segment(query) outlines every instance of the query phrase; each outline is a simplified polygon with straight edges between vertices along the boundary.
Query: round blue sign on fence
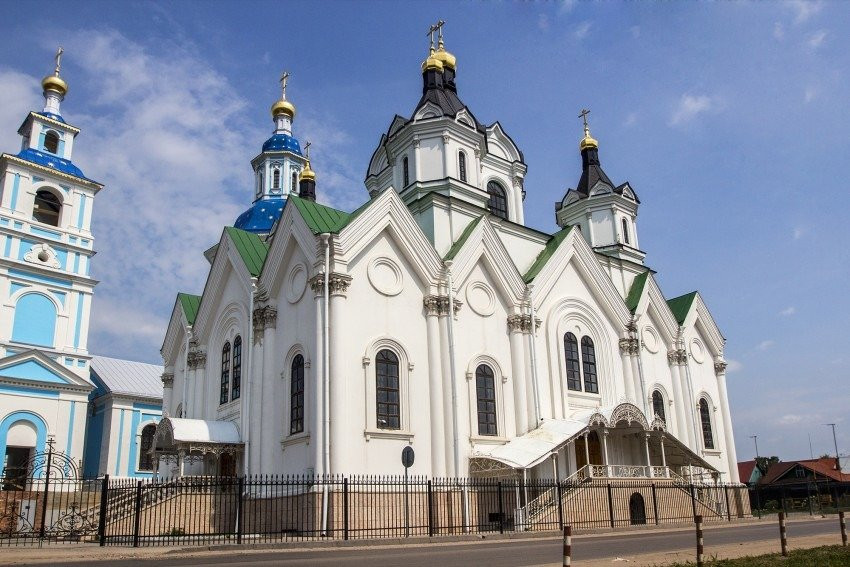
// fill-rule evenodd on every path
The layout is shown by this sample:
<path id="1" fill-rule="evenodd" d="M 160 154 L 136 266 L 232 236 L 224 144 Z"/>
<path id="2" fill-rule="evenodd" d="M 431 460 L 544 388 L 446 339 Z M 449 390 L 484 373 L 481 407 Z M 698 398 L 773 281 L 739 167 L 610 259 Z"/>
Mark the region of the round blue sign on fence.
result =
<path id="1" fill-rule="evenodd" d="M 405 468 L 409 468 L 413 465 L 415 456 L 414 449 L 410 446 L 406 446 L 402 451 L 401 457 L 402 463 Z"/>

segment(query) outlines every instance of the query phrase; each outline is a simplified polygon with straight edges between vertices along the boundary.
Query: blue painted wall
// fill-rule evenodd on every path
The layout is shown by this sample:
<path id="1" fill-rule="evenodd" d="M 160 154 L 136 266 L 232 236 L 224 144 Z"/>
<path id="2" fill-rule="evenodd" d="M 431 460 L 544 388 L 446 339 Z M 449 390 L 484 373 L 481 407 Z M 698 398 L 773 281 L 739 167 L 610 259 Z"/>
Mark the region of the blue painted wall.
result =
<path id="1" fill-rule="evenodd" d="M 5 458 L 8 432 L 12 425 L 19 421 L 23 421 L 31 423 L 37 430 L 36 452 L 44 452 L 45 448 L 47 433 L 47 427 L 41 416 L 29 411 L 17 411 L 6 416 L 0 423 L 0 454 Z"/>
<path id="2" fill-rule="evenodd" d="M 55 328 L 57 313 L 54 303 L 45 295 L 38 293 L 28 293 L 21 296 L 16 303 L 12 336 L 12 341 L 35 345 L 52 347 L 54 343 Z"/>

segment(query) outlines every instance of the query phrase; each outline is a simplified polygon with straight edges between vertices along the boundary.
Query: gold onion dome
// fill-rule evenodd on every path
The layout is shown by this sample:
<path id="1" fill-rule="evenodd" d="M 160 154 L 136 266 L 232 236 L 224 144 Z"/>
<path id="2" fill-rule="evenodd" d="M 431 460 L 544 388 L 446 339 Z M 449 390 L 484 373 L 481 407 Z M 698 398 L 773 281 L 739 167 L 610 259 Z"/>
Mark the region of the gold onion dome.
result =
<path id="1" fill-rule="evenodd" d="M 444 49 L 444 44 L 442 38 L 439 41 L 438 50 L 430 57 L 432 57 L 438 60 L 442 63 L 444 67 L 454 70 L 456 69 L 456 57 L 452 54 Z"/>
<path id="2" fill-rule="evenodd" d="M 311 168 L 309 159 L 306 163 L 304 170 L 302 170 L 299 176 L 299 180 L 308 180 L 315 181 L 316 176 L 315 172 Z"/>
<path id="3" fill-rule="evenodd" d="M 294 119 L 295 113 L 295 106 L 289 101 L 284 99 L 280 99 L 273 104 L 271 108 L 271 113 L 273 118 L 278 116 L 280 114 L 284 114 L 289 115 L 290 119 Z"/>
<path id="4" fill-rule="evenodd" d="M 422 68 L 423 72 L 427 70 L 433 70 L 442 71 L 444 66 L 443 62 L 437 56 L 433 48 L 433 43 L 431 49 L 429 56 L 424 60 L 422 64 Z"/>
<path id="5" fill-rule="evenodd" d="M 583 139 L 580 142 L 580 150 L 582 151 L 589 148 L 598 149 L 598 141 L 590 136 L 589 128 L 585 126 Z"/>
<path id="6" fill-rule="evenodd" d="M 44 91 L 54 91 L 63 96 L 67 93 L 68 89 L 67 83 L 57 74 L 53 75 L 49 75 L 44 78 L 41 83 Z"/>

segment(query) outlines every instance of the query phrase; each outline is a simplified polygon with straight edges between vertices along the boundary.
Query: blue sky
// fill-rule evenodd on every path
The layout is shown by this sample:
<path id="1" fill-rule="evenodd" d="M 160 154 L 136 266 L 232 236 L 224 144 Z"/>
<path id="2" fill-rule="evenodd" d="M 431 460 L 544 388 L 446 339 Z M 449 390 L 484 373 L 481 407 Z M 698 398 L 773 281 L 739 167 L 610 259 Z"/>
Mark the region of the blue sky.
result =
<path id="1" fill-rule="evenodd" d="M 822 423 L 838 422 L 840 451 L 850 454 L 850 297 L 842 288 L 850 278 L 847 177 L 850 152 L 849 5 L 837 2 L 716 3 L 584 2 L 548 3 L 236 2 L 51 2 L 6 4 L 0 38 L 0 149 L 14 152 L 20 144 L 15 131 L 28 110 L 42 106 L 38 80 L 51 70 L 56 45 L 64 45 L 63 74 L 71 86 L 62 114 L 81 129 L 74 160 L 86 174 L 107 184 L 96 203 L 94 276 L 98 279 L 89 345 L 91 352 L 155 362 L 176 291 L 201 292 L 208 266 L 201 254 L 252 200 L 250 161 L 273 128 L 267 109 L 278 95 L 278 78 L 284 67 L 292 73 L 289 96 L 299 109 L 293 128 L 300 141 L 310 140 L 321 200 L 349 211 L 367 199 L 363 181 L 370 154 L 395 113 L 409 116 L 420 94 L 419 64 L 426 52 L 425 30 L 432 21 L 444 18 L 446 47 L 457 56 L 460 96 L 483 123 L 499 121 L 524 152 L 528 164 L 526 218 L 530 227 L 554 231 L 554 203 L 580 177 L 578 110 L 587 106 L 604 168 L 614 182 L 630 181 L 642 200 L 638 223 L 642 247 L 668 298 L 699 288 L 727 339 L 728 379 L 739 458 L 753 456 L 751 434 L 759 434 L 759 451 L 787 459 L 808 457 L 810 433 L 815 455 L 833 450 L 831 432 Z"/>

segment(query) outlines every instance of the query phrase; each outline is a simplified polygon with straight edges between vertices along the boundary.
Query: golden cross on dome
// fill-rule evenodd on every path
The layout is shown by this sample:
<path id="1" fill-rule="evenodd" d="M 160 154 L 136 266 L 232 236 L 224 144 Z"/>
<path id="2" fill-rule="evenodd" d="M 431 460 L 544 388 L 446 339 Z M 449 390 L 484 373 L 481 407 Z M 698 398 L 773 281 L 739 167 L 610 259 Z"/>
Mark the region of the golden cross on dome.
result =
<path id="1" fill-rule="evenodd" d="M 587 115 L 591 112 L 587 109 L 582 109 L 578 117 L 583 119 L 583 124 L 586 131 L 588 127 Z"/>
<path id="2" fill-rule="evenodd" d="M 290 74 L 288 71 L 284 71 L 281 76 L 280 80 L 282 91 L 282 99 L 285 100 L 286 98 L 286 89 L 289 76 L 290 78 Z"/>
<path id="3" fill-rule="evenodd" d="M 306 141 L 305 146 L 304 144 L 305 156 L 308 161 L 309 159 L 309 149 L 312 144 L 310 141 Z"/>
<path id="4" fill-rule="evenodd" d="M 441 37 L 442 35 L 442 26 L 446 23 L 439 19 L 437 23 L 430 26 L 428 31 L 426 34 L 430 39 L 430 50 L 434 51 L 434 32 L 439 31 Z"/>
<path id="5" fill-rule="evenodd" d="M 64 49 L 60 46 L 57 51 L 55 57 L 55 64 L 54 75 L 59 76 L 61 64 L 61 57 L 64 51 Z"/>

